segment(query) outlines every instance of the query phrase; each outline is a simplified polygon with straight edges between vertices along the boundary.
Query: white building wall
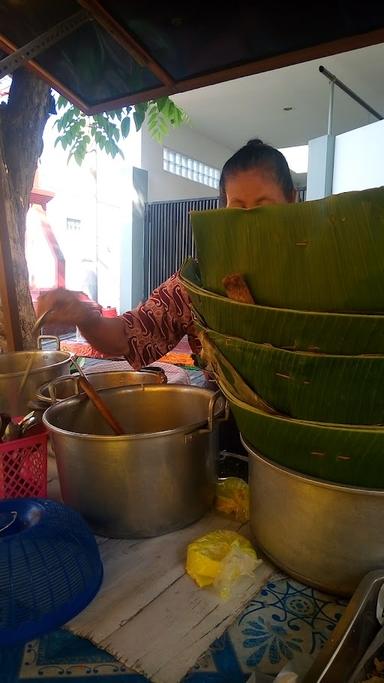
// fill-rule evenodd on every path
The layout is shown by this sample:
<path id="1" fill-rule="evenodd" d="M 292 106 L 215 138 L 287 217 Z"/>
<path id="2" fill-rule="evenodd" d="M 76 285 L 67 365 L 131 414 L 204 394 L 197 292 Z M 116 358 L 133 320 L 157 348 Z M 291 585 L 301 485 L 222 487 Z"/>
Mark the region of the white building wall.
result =
<path id="1" fill-rule="evenodd" d="M 163 170 L 163 145 L 169 148 L 220 170 L 227 159 L 233 154 L 235 150 L 218 144 L 197 132 L 190 125 L 184 125 L 180 128 L 172 130 L 165 140 L 162 145 L 153 140 L 145 128 L 142 132 L 142 160 L 141 167 L 148 172 L 148 202 L 204 197 L 217 196 L 219 191 L 194 181 L 183 178 Z"/>
<path id="2" fill-rule="evenodd" d="M 335 194 L 348 191 L 359 190 L 375 187 L 384 186 L 384 120 L 336 136 L 335 147 L 332 193 Z"/>

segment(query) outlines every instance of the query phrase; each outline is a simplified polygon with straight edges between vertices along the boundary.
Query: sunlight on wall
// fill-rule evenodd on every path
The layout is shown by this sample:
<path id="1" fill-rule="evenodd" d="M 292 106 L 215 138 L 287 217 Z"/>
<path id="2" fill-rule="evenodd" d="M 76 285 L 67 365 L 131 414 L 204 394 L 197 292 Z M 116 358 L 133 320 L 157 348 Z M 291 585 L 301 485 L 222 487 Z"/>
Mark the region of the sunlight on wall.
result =
<path id="1" fill-rule="evenodd" d="M 304 146 L 299 146 L 284 148 L 279 149 L 285 157 L 291 170 L 297 173 L 306 173 L 308 170 L 308 145 L 302 145 Z"/>

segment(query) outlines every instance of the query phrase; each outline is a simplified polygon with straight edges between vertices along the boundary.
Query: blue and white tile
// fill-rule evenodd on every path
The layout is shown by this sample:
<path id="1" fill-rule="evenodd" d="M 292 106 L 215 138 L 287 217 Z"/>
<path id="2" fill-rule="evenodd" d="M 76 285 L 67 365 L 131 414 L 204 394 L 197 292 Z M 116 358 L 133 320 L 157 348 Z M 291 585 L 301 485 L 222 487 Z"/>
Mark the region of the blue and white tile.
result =
<path id="1" fill-rule="evenodd" d="M 345 602 L 316 590 L 284 576 L 276 575 L 255 597 L 232 626 L 218 639 L 214 642 L 184 679 L 184 683 L 245 683 L 252 672 L 275 676 L 288 661 L 292 662 L 303 657 L 315 658 L 335 627 L 344 609 Z M 91 679 L 93 683 L 145 683 L 148 679 L 127 669 L 110 655 L 94 646 L 89 641 L 79 638 L 64 630 L 58 630 L 11 652 L 0 652 L 1 683 L 55 683 L 66 678 L 74 683 L 83 683 Z"/>

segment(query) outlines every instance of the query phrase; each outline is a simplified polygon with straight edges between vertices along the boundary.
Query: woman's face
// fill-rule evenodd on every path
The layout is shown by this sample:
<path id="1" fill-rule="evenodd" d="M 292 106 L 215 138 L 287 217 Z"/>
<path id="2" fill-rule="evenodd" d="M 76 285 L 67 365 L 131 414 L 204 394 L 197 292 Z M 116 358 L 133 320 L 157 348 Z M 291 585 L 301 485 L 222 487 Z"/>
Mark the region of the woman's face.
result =
<path id="1" fill-rule="evenodd" d="M 266 171 L 257 169 L 253 169 L 246 171 L 239 171 L 233 175 L 229 176 L 225 184 L 227 203 L 227 208 L 238 208 L 251 209 L 256 207 L 265 205 L 287 203 L 294 200 L 293 196 L 291 200 L 288 200 L 273 176 Z"/>

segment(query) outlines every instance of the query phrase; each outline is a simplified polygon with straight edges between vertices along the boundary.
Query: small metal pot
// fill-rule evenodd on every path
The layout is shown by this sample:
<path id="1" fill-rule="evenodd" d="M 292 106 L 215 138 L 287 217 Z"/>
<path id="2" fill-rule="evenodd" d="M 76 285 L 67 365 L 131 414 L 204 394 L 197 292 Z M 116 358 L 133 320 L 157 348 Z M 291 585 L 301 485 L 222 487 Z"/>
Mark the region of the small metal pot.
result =
<path id="1" fill-rule="evenodd" d="M 288 573 L 302 582 L 319 588 L 331 594 L 351 595 L 366 572 L 384 567 L 384 490 L 376 490 L 336 484 L 306 476 L 269 461 L 254 451 L 248 443 L 242 440 L 249 454 L 250 515 L 252 531 L 258 548 L 274 563 Z"/>
<path id="2" fill-rule="evenodd" d="M 139 371 L 118 371 L 94 372 L 87 374 L 87 378 L 90 383 L 97 391 L 115 387 L 148 384 L 157 384 L 166 383 L 167 379 L 165 373 L 161 370 L 157 370 L 151 371 L 146 369 Z M 36 394 L 36 399 L 47 406 L 47 407 L 53 403 L 75 396 L 79 393 L 78 380 L 79 374 L 75 374 L 62 376 L 51 382 L 46 383 L 39 388 Z"/>
<path id="3" fill-rule="evenodd" d="M 23 415 L 29 411 L 28 402 L 34 399 L 37 390 L 41 385 L 69 372 L 72 354 L 60 350 L 60 342 L 58 338 L 53 337 L 57 344 L 57 350 L 41 350 L 41 340 L 46 337 L 38 337 L 38 351 L 25 351 L 0 354 L 0 412 L 9 414 L 14 417 Z M 19 389 L 32 354 L 33 358 L 31 368 L 27 379 L 21 393 Z"/>
<path id="4" fill-rule="evenodd" d="M 114 416 L 122 425 L 128 435 L 115 436 L 91 403 L 82 395 L 53 404 L 44 414 L 43 421 L 51 435 L 56 456 L 63 501 L 82 513 L 96 533 L 116 538 L 157 536 L 184 527 L 198 519 L 211 507 L 214 498 L 216 477 L 215 468 L 218 452 L 218 422 L 224 411 L 225 400 L 221 394 L 197 387 L 178 385 L 148 385 L 137 387 L 125 387 L 102 390 L 100 394 Z"/>

